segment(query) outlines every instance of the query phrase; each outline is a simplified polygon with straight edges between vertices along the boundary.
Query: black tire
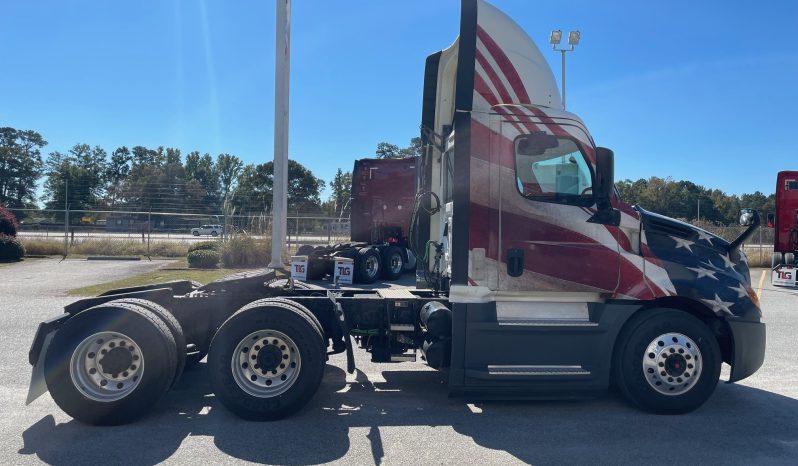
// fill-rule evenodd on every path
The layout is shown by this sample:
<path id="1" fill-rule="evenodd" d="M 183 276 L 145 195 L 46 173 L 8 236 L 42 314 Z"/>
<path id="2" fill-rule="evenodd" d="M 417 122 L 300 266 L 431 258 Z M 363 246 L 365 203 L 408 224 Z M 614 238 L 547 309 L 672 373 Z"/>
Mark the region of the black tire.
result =
<path id="1" fill-rule="evenodd" d="M 793 253 L 785 253 L 784 256 L 784 263 L 788 265 L 795 265 L 795 254 Z"/>
<path id="2" fill-rule="evenodd" d="M 169 328 L 159 316 L 144 308 L 133 304 L 117 303 L 111 305 L 106 303 L 86 310 L 69 319 L 55 334 L 45 356 L 44 367 L 47 386 L 54 400 L 65 413 L 82 422 L 97 425 L 117 425 L 131 422 L 146 414 L 167 391 L 173 382 L 177 363 L 177 357 L 174 339 Z M 144 369 L 134 389 L 122 398 L 114 401 L 95 401 L 88 397 L 77 388 L 71 376 L 71 362 L 73 354 L 83 341 L 100 332 L 117 332 L 130 338 L 139 346 Z"/>
<path id="3" fill-rule="evenodd" d="M 363 284 L 371 284 L 377 281 L 380 276 L 381 270 L 381 258 L 379 252 L 373 248 L 363 248 L 358 250 L 357 254 L 354 259 L 354 274 L 353 278 L 355 282 Z"/>
<path id="4" fill-rule="evenodd" d="M 216 231 L 212 231 L 211 234 L 212 237 L 214 237 L 218 236 L 218 233 Z"/>
<path id="5" fill-rule="evenodd" d="M 382 255 L 382 277 L 387 280 L 396 280 L 400 278 L 404 271 L 405 260 L 401 250 L 398 246 L 390 246 L 385 248 Z"/>
<path id="6" fill-rule="evenodd" d="M 781 252 L 774 252 L 772 256 L 772 268 L 775 268 L 780 265 L 783 264 L 783 256 Z"/>
<path id="7" fill-rule="evenodd" d="M 307 256 L 311 255 L 314 251 L 315 247 L 311 245 L 303 245 L 298 248 L 296 255 L 301 256 Z"/>
<path id="8" fill-rule="evenodd" d="M 614 370 L 614 379 L 620 390 L 628 400 L 642 409 L 656 414 L 682 414 L 692 411 L 700 406 L 712 395 L 718 382 L 722 360 L 720 349 L 717 340 L 705 323 L 688 313 L 671 309 L 653 309 L 634 317 L 627 325 L 617 340 L 613 366 Z M 687 337 L 698 346 L 700 358 L 675 363 L 676 368 L 684 370 L 676 388 L 679 391 L 683 381 L 688 389 L 682 394 L 671 395 L 658 392 L 652 385 L 658 380 L 656 372 L 648 373 L 643 364 L 644 358 L 654 359 L 653 352 L 647 352 L 650 345 L 660 336 L 665 334 L 680 334 Z M 690 367 L 696 361 L 702 364 L 698 380 L 689 378 L 689 370 L 697 371 L 698 365 Z M 672 385 L 659 383 L 662 391 L 673 390 Z M 668 348 L 663 341 L 659 341 L 657 346 Z M 648 377 L 653 381 L 650 385 Z M 664 376 L 672 375 L 666 372 Z M 669 367 L 659 366 L 665 369 Z"/>
<path id="9" fill-rule="evenodd" d="M 324 260 L 317 259 L 313 258 L 309 258 L 307 265 L 307 280 L 320 280 L 324 278 L 327 274 L 327 267 Z"/>
<path id="10" fill-rule="evenodd" d="M 176 385 L 186 366 L 187 357 L 186 353 L 187 349 L 187 343 L 181 325 L 174 315 L 161 305 L 149 300 L 138 298 L 125 298 L 113 301 L 106 304 L 112 305 L 118 303 L 125 303 L 137 305 L 146 309 L 154 313 L 166 324 L 170 331 L 175 342 L 177 358 L 174 380 L 171 386 Z"/>
<path id="11" fill-rule="evenodd" d="M 238 311 L 223 324 L 213 339 L 208 357 L 208 362 L 211 385 L 217 398 L 225 407 L 238 416 L 247 420 L 264 421 L 284 418 L 300 410 L 313 397 L 321 382 L 326 362 L 326 344 L 317 324 L 304 312 L 297 310 L 298 304 L 266 299 L 251 303 Z M 238 357 L 237 346 L 252 334 L 262 331 L 280 332 L 294 341 L 300 362 L 294 381 L 284 392 L 271 396 L 255 396 L 244 390 L 233 374 L 233 358 Z"/>
<path id="12" fill-rule="evenodd" d="M 198 236 L 200 235 L 199 232 L 195 231 L 193 232 L 192 233 L 193 236 Z"/>

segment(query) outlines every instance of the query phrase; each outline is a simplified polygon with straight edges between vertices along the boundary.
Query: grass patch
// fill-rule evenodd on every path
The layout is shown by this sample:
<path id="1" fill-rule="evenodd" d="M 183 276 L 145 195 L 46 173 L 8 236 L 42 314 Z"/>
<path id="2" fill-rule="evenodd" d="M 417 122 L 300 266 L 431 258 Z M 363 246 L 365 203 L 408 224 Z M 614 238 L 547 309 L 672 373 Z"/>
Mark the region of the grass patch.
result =
<path id="1" fill-rule="evenodd" d="M 130 277 L 90 286 L 72 289 L 66 293 L 70 296 L 94 296 L 112 289 L 145 285 L 176 280 L 193 280 L 205 284 L 228 275 L 244 271 L 249 269 L 188 269 L 184 261 L 175 261 L 162 268 Z"/>
<path id="2" fill-rule="evenodd" d="M 147 255 L 147 244 L 140 241 L 114 238 L 90 238 L 92 239 L 77 240 L 69 246 L 69 255 L 135 256 L 142 256 Z M 63 255 L 64 247 L 63 240 L 27 238 L 21 240 L 29 254 L 36 255 Z M 189 246 L 189 242 L 167 241 L 154 241 L 150 243 L 149 254 L 153 257 L 164 257 L 169 258 L 186 256 Z"/>

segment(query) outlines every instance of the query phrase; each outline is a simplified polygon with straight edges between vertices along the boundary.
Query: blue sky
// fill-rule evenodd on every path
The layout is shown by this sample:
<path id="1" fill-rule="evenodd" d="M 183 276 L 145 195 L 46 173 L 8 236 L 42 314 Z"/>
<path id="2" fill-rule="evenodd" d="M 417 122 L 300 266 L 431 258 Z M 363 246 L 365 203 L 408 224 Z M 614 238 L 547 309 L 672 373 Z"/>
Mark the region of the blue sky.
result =
<path id="1" fill-rule="evenodd" d="M 583 43 L 568 58 L 568 108 L 584 119 L 598 144 L 616 150 L 616 179 L 656 176 L 686 179 L 732 193 L 774 190 L 776 171 L 798 168 L 793 138 L 798 128 L 798 47 L 795 36 L 798 1 L 682 1 L 568 1 L 493 0 L 494 4 L 515 18 L 545 52 L 559 77 L 559 55 L 546 49 L 550 29 L 581 30 Z M 270 1 L 152 0 L 125 1 L 5 1 L 0 21 L 3 58 L 0 68 L 0 126 L 39 130 L 50 143 L 45 150 L 66 150 L 79 141 L 103 146 L 109 152 L 120 145 L 171 146 L 187 151 L 236 154 L 248 163 L 261 163 L 273 157 L 274 2 Z M 329 181 L 337 168 L 350 169 L 354 159 L 372 155 L 377 142 L 385 141 L 405 145 L 419 130 L 424 57 L 449 45 L 458 33 L 459 0 L 347 1 L 293 0 L 290 156 L 312 169 L 317 176 Z"/>

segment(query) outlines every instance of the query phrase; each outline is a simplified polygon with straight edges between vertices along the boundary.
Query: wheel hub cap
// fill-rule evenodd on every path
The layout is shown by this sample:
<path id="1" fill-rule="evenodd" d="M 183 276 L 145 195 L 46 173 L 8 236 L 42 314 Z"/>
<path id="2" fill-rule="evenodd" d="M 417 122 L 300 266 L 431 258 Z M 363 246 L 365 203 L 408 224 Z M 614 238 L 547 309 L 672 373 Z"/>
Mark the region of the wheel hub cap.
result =
<path id="1" fill-rule="evenodd" d="M 123 398 L 133 391 L 139 384 L 143 373 L 144 361 L 141 350 L 136 342 L 124 334 L 112 332 L 99 332 L 88 337 L 77 346 L 72 355 L 70 362 L 70 373 L 74 386 L 85 396 L 95 401 L 106 402 L 116 401 Z"/>
<path id="2" fill-rule="evenodd" d="M 667 333 L 655 338 L 647 347 L 643 356 L 642 363 L 645 377 L 650 386 L 659 393 L 667 395 L 680 395 L 690 390 L 699 379 L 702 371 L 702 359 L 700 351 L 695 342 L 685 335 L 677 333 Z"/>
<path id="3" fill-rule="evenodd" d="M 250 334 L 240 341 L 232 355 L 231 368 L 234 379 L 240 388 L 252 396 L 264 398 L 272 397 L 282 394 L 292 386 L 298 377 L 301 367 L 301 357 L 297 346 L 291 338 L 281 332 L 273 330 L 261 330 Z"/>

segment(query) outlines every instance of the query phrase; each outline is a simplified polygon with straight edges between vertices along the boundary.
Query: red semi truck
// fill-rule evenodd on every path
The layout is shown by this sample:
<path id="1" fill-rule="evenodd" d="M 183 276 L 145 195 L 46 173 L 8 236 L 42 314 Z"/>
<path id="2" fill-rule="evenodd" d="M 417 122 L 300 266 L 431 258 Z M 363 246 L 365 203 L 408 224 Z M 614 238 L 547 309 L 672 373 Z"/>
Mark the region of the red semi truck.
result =
<path id="1" fill-rule="evenodd" d="M 415 269 L 416 259 L 408 244 L 408 238 L 416 189 L 416 157 L 395 159 L 360 159 L 355 162 L 352 176 L 351 199 L 351 242 L 327 246 L 316 246 L 304 245 L 297 250 L 298 256 L 307 256 L 307 279 L 316 280 L 328 275 L 334 275 L 333 268 L 336 260 L 345 258 L 353 260 L 353 278 L 355 283 L 370 284 L 381 278 L 388 280 L 397 280 L 405 271 Z"/>
<path id="2" fill-rule="evenodd" d="M 798 265 L 795 258 L 798 253 L 798 171 L 782 171 L 777 174 L 776 195 L 776 211 L 774 217 L 774 251 L 772 261 L 771 281 L 773 285 L 795 287 L 798 273 Z"/>
<path id="3" fill-rule="evenodd" d="M 189 366 L 207 354 L 206 373 L 217 401 L 236 414 L 250 420 L 275 420 L 298 412 L 319 389 L 329 354 L 347 353 L 347 372 L 355 372 L 354 348 L 366 350 L 374 362 L 414 361 L 419 354 L 429 366 L 442 370 L 452 396 L 475 398 L 570 398 L 616 387 L 633 404 L 654 413 L 687 413 L 704 403 L 715 390 L 724 362 L 730 365 L 729 382 L 741 380 L 757 371 L 764 361 L 766 335 L 742 244 L 760 225 L 756 211 L 740 215 L 746 231 L 731 243 L 700 228 L 625 204 L 613 187 L 613 151 L 598 146 L 579 117 L 563 108 L 556 80 L 540 50 L 517 23 L 484 0 L 461 0 L 460 34 L 451 46 L 426 58 L 422 111 L 424 153 L 416 165 L 419 180 L 409 236 L 427 289 L 329 289 L 291 280 L 271 269 L 229 277 L 201 286 L 185 281 L 115 290 L 65 306 L 64 313 L 40 324 L 28 358 L 34 368 L 29 401 L 47 390 L 67 414 L 94 425 L 130 422 L 148 411 Z"/>

